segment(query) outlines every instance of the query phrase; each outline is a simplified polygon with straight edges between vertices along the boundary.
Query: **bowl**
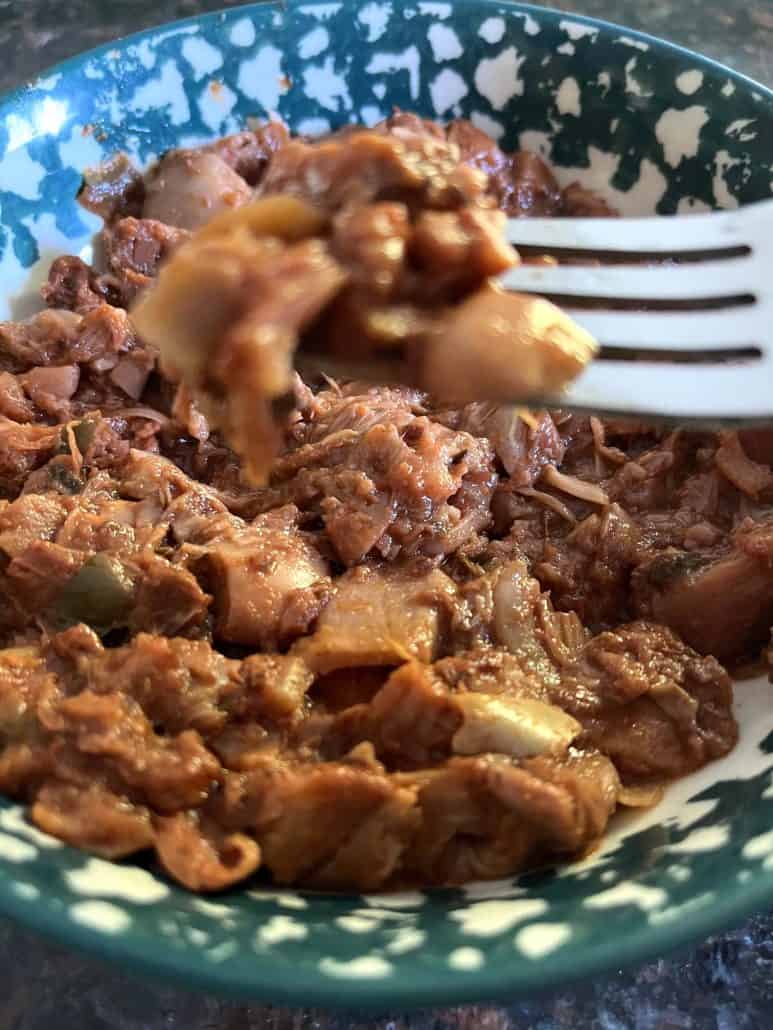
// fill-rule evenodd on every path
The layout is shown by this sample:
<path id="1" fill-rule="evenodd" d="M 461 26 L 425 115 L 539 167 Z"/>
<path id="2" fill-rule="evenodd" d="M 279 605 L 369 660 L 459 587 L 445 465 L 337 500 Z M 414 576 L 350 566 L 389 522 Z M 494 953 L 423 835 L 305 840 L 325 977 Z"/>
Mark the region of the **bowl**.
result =
<path id="1" fill-rule="evenodd" d="M 248 117 L 278 112 L 296 132 L 321 133 L 349 121 L 375 122 L 396 105 L 439 119 L 465 115 L 511 148 L 519 144 L 548 156 L 563 183 L 576 179 L 603 190 L 625 214 L 692 212 L 753 202 L 771 195 L 772 92 L 694 53 L 618 26 L 502 0 L 343 0 L 309 0 L 305 3 L 248 5 L 153 29 L 70 60 L 0 101 L 0 259 L 3 317 L 25 316 L 52 256 L 67 252 L 89 257 L 95 222 L 74 201 L 83 169 L 122 149 L 144 163 L 171 147 L 190 145 L 238 129 Z M 769 685 L 760 678 L 738 684 L 736 704 L 742 739 L 733 754 L 672 786 L 655 810 L 615 820 L 599 851 L 572 865 L 507 881 L 443 890 L 361 897 L 259 889 L 206 898 L 189 895 L 142 866 L 87 857 L 31 828 L 18 805 L 0 806 L 0 911 L 69 945 L 187 986 L 275 1002 L 376 1007 L 446 1004 L 507 997 L 644 960 L 722 927 L 773 901 L 773 716 Z"/>

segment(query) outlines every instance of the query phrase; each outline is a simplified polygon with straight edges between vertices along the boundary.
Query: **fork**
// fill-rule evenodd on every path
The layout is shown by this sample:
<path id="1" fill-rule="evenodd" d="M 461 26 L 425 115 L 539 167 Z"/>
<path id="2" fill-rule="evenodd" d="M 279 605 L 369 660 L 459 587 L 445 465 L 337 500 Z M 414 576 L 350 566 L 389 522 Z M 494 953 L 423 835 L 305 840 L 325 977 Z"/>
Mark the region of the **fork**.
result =
<path id="1" fill-rule="evenodd" d="M 773 199 L 719 213 L 634 218 L 510 219 L 506 236 L 517 249 L 558 256 L 577 255 L 578 264 L 520 264 L 502 275 L 500 281 L 506 289 L 549 296 L 593 335 L 602 347 L 599 355 L 554 404 L 607 414 L 715 424 L 773 421 Z"/>

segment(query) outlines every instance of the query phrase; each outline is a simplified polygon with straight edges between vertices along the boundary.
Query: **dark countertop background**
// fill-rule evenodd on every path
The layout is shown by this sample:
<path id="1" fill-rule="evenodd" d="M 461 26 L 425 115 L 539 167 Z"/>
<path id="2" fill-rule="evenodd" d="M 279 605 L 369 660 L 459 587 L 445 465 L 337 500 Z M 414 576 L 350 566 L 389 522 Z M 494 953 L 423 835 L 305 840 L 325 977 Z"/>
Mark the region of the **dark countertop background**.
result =
<path id="1" fill-rule="evenodd" d="M 236 1004 L 152 985 L 144 987 L 114 969 L 50 945 L 0 919 L 0 1030 L 345 1030 L 601 1030 L 766 1030 L 773 1025 L 773 914 L 754 918 L 738 929 L 707 941 L 688 954 L 568 988 L 507 1006 L 487 1005 L 419 1012 L 407 1016 L 394 1012 L 373 1016 Z M 24 81 L 52 63 L 110 39 L 155 24 L 209 10 L 239 5 L 221 0 L 0 0 L 0 92 Z M 773 84 L 773 0 L 543 0 L 544 5 L 605 18 L 660 35 L 704 52 L 767 84 Z"/>

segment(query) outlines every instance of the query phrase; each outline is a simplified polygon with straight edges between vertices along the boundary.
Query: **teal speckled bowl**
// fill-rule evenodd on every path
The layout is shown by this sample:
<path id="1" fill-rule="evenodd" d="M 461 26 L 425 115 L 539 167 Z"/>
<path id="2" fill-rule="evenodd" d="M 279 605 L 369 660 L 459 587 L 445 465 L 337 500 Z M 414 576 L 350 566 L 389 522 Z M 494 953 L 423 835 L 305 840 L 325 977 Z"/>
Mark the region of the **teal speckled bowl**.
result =
<path id="1" fill-rule="evenodd" d="M 247 117 L 278 111 L 296 132 L 322 132 L 346 122 L 379 120 L 395 104 L 438 119 L 464 115 L 511 147 L 528 146 L 547 156 L 564 182 L 575 178 L 604 190 L 625 213 L 680 212 L 732 206 L 771 195 L 773 93 L 700 56 L 619 27 L 529 6 L 492 0 L 350 0 L 343 2 L 310 1 L 240 7 L 146 32 L 69 61 L 0 102 L 0 259 L 5 317 L 23 315 L 52 255 L 64 252 L 88 254 L 96 223 L 74 202 L 82 170 L 122 148 L 144 162 L 173 146 L 186 145 L 238 129 Z M 737 710 L 743 737 L 734 754 L 673 787 L 656 811 L 616 820 L 601 849 L 590 858 L 560 870 L 465 889 L 366 897 L 255 890 L 208 899 L 193 897 L 141 867 L 89 858 L 31 829 L 18 806 L 0 806 L 0 911 L 63 941 L 136 969 L 197 987 L 279 1002 L 330 1005 L 406 1006 L 502 998 L 642 960 L 720 928 L 773 901 L 773 709 L 768 685 L 760 679 L 738 685 Z"/>

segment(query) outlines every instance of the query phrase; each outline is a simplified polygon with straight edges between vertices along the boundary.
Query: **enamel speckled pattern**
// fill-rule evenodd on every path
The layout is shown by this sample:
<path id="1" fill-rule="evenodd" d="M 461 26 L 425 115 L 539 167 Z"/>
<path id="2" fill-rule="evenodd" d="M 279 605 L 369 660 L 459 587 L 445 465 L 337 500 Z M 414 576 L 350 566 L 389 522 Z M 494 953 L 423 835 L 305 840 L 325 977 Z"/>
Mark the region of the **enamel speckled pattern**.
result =
<path id="1" fill-rule="evenodd" d="M 738 205 L 771 195 L 773 100 L 767 91 L 706 60 L 616 27 L 507 2 L 366 2 L 248 6 L 151 31 L 69 62 L 0 104 L 0 274 L 3 282 L 2 317 L 24 315 L 50 258 L 65 251 L 89 256 L 95 222 L 74 203 L 82 169 L 123 148 L 143 162 L 176 145 L 187 145 L 240 128 L 246 119 L 278 112 L 296 132 L 322 133 L 346 121 L 376 122 L 395 104 L 439 119 L 464 115 L 507 145 L 536 148 L 558 168 L 559 177 L 601 187 L 625 213 L 693 211 Z M 202 986 L 275 1001 L 357 1005 L 426 1004 L 506 996 L 645 957 L 706 933 L 773 898 L 773 715 L 767 683 L 740 684 L 737 704 L 743 742 L 731 756 L 673 787 L 656 811 L 617 819 L 600 852 L 564 869 L 461 890 L 344 898 L 261 889 L 210 899 L 193 898 L 147 869 L 83 856 L 32 829 L 16 805 L 0 808 L 0 909 L 60 938 L 144 970 Z"/>

